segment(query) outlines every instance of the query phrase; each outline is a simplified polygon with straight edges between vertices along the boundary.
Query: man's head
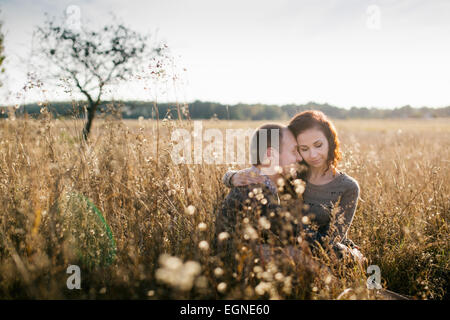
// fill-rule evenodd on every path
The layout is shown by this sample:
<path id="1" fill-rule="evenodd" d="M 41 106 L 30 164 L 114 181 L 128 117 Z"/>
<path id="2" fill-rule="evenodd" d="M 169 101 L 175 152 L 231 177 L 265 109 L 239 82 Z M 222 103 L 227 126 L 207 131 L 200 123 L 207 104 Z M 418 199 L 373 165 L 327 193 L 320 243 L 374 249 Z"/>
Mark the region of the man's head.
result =
<path id="1" fill-rule="evenodd" d="M 260 167 L 269 168 L 273 169 L 277 166 L 284 167 L 295 163 L 302 160 L 298 152 L 296 139 L 290 130 L 284 126 L 276 124 L 267 124 L 258 128 L 254 134 L 251 141 L 251 161 L 253 165 Z"/>

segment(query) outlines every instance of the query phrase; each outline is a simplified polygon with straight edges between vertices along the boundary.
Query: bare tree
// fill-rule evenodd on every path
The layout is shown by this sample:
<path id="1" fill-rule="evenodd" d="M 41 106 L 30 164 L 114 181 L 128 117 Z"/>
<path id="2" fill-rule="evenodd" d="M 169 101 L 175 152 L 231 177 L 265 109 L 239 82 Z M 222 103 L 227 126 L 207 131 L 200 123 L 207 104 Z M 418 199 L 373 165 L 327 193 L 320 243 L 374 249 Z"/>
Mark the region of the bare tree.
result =
<path id="1" fill-rule="evenodd" d="M 66 22 L 56 23 L 48 18 L 43 26 L 37 28 L 34 34 L 34 41 L 36 46 L 33 50 L 35 54 L 44 58 L 53 68 L 48 71 L 53 79 L 62 79 L 71 82 L 86 98 L 88 102 L 88 115 L 86 124 L 83 130 L 83 138 L 87 141 L 97 108 L 101 102 L 106 86 L 113 84 L 121 80 L 126 80 L 133 75 L 134 70 L 142 64 L 146 58 L 159 52 L 159 48 L 150 48 L 148 41 L 149 36 L 132 30 L 121 23 L 117 23 L 115 19 L 110 23 L 96 30 L 88 30 L 83 24 L 77 28 L 71 28 Z"/>

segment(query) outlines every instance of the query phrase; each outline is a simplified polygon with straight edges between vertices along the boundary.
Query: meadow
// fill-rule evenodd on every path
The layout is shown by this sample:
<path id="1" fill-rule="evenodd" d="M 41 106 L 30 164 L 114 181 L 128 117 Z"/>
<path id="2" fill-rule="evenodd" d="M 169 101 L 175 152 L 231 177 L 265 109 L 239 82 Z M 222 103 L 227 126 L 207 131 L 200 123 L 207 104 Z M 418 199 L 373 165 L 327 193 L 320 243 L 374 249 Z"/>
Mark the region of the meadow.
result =
<path id="1" fill-rule="evenodd" d="M 147 120 L 125 121 L 116 117 L 104 116 L 96 119 L 89 145 L 81 143 L 82 119 L 54 119 L 44 110 L 38 119 L 0 119 L 0 299 L 28 298 L 49 299 L 310 299 L 376 299 L 374 292 L 366 288 L 367 270 L 352 264 L 344 264 L 323 254 L 312 258 L 328 268 L 314 269 L 285 260 L 261 266 L 256 253 L 242 242 L 235 256 L 220 257 L 212 251 L 215 214 L 228 191 L 221 181 L 223 174 L 230 168 L 240 168 L 235 164 L 174 164 L 171 159 L 171 132 L 179 127 L 192 131 L 193 122 L 172 120 L 158 121 Z M 399 120 L 335 120 L 344 156 L 338 168 L 358 180 L 361 192 L 357 210 L 348 236 L 359 246 L 371 265 L 379 265 L 383 287 L 417 299 L 449 299 L 450 263 L 449 221 L 450 217 L 450 130 L 449 119 L 416 120 L 403 119 Z M 219 121 L 202 121 L 203 128 L 254 128 L 265 122 Z M 68 290 L 67 284 L 69 264 L 81 267 L 81 289 Z M 110 229 L 88 219 L 95 207 L 102 214 Z M 236 271 L 226 267 L 233 258 L 239 262 Z M 89 254 L 82 256 L 73 249 L 76 245 Z M 73 198 L 74 193 L 83 198 Z"/>

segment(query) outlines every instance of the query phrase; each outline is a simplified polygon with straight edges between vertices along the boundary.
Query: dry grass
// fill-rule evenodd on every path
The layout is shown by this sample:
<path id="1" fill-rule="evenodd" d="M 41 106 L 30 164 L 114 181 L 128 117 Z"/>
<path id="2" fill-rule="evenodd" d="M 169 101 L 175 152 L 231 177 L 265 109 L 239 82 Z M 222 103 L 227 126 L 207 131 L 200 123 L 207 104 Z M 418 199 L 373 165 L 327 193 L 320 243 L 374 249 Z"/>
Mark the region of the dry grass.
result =
<path id="1" fill-rule="evenodd" d="M 172 121 L 159 122 L 159 144 L 156 148 L 156 121 L 122 121 L 111 118 L 99 119 L 95 122 L 91 145 L 80 147 L 80 135 L 83 123 L 79 120 L 53 120 L 45 111 L 38 120 L 0 120 L 0 277 L 0 298 L 172 298 L 218 298 L 290 298 L 335 299 L 347 288 L 353 288 L 343 299 L 371 299 L 373 295 L 365 286 L 365 271 L 352 264 L 344 265 L 326 257 L 314 258 L 328 267 L 312 273 L 286 259 L 262 268 L 251 250 L 242 243 L 236 258 L 241 266 L 234 271 L 226 268 L 227 262 L 212 254 L 214 214 L 228 190 L 220 182 L 227 165 L 173 165 L 170 159 L 170 131 L 177 127 L 191 128 L 192 123 Z M 344 153 L 340 168 L 359 181 L 361 189 L 361 199 L 348 236 L 361 246 L 369 262 L 380 266 L 383 285 L 391 290 L 421 299 L 448 299 L 450 261 L 449 232 L 450 205 L 449 198 L 450 126 L 447 120 L 367 121 L 336 121 Z M 73 236 L 90 242 L 91 247 L 101 243 L 98 233 L 88 222 L 82 223 L 75 234 L 74 224 L 68 223 L 67 195 L 76 192 L 89 198 L 103 214 L 111 229 L 118 247 L 113 264 L 88 265 L 72 250 Z M 82 271 L 82 290 L 67 290 L 68 264 L 80 264 Z M 202 126 L 222 128 L 257 127 L 261 122 L 227 122 L 205 121 Z"/>

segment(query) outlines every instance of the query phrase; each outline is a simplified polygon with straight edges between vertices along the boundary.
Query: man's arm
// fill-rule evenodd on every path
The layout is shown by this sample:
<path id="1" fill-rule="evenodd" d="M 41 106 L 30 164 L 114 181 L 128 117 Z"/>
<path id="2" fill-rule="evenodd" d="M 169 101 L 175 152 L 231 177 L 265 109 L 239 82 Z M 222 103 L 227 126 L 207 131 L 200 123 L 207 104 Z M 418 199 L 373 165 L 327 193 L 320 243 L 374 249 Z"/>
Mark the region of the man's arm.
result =
<path id="1" fill-rule="evenodd" d="M 233 187 L 231 180 L 234 174 L 238 172 L 237 170 L 228 170 L 224 175 L 222 179 L 223 184 L 228 187 L 231 188 Z"/>
<path id="2" fill-rule="evenodd" d="M 264 183 L 265 178 L 257 173 L 253 171 L 252 167 L 239 170 L 230 170 L 225 173 L 221 181 L 229 188 L 241 186 L 245 186 L 253 184 L 257 184 Z"/>

